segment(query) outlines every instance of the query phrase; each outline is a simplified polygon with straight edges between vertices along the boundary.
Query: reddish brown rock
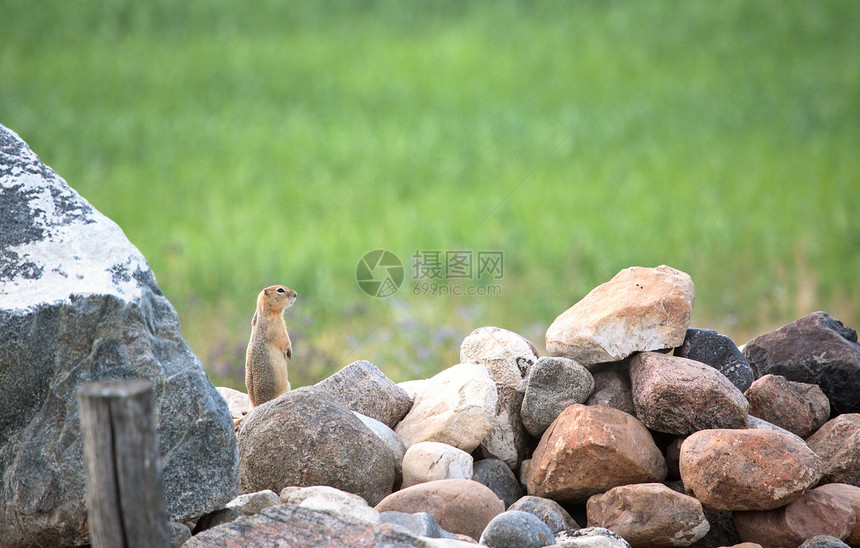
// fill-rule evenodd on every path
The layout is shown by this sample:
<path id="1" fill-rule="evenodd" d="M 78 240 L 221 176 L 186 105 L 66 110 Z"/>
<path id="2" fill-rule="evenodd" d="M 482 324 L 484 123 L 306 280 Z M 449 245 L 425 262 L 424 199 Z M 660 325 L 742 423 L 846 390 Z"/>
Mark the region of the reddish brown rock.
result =
<path id="1" fill-rule="evenodd" d="M 796 548 L 807 539 L 819 535 L 829 535 L 844 540 L 851 532 L 856 522 L 856 516 L 851 506 L 839 497 L 819 489 L 812 489 L 797 500 L 788 505 L 769 511 L 735 512 L 733 517 L 738 534 L 743 541 L 760 543 L 764 548 Z"/>
<path id="2" fill-rule="evenodd" d="M 823 461 L 823 481 L 830 483 L 844 483 L 860 487 L 860 414 L 856 413 L 840 415 L 824 424 L 818 431 L 808 438 L 807 444 Z"/>
<path id="3" fill-rule="evenodd" d="M 679 493 L 660 483 L 647 483 L 615 487 L 603 494 L 591 496 L 587 503 L 588 527 L 603 527 L 611 530 L 621 536 L 636 548 L 654 548 L 672 546 L 688 546 L 700 539 L 709 531 L 709 525 L 704 515 L 701 503 L 695 498 Z"/>
<path id="4" fill-rule="evenodd" d="M 830 405 L 828 399 L 818 385 L 791 381 L 779 375 L 768 374 L 756 380 L 744 394 L 749 402 L 749 414 L 762 419 L 804 438 L 808 437 L 822 426 L 830 416 Z"/>
<path id="5" fill-rule="evenodd" d="M 588 497 L 620 485 L 662 481 L 666 475 L 666 462 L 647 429 L 633 416 L 609 407 L 574 404 L 564 410 L 545 432 L 531 460 L 527 482 L 528 494 L 560 501 L 584 502 Z"/>
<path id="6" fill-rule="evenodd" d="M 691 435 L 682 443 L 679 466 L 681 477 L 687 493 L 699 499 L 706 508 L 717 510 L 770 510 L 791 503 L 819 481 L 821 474 L 821 460 L 796 436 L 769 430 L 704 430 Z"/>
<path id="7" fill-rule="evenodd" d="M 844 541 L 854 548 L 860 547 L 860 487 L 855 486 L 842 483 L 828 483 L 818 487 L 814 490 L 830 494 L 836 496 L 849 504 L 853 509 L 858 518 L 852 531 Z"/>
<path id="8" fill-rule="evenodd" d="M 651 352 L 643 352 L 631 358 L 630 369 L 634 406 L 637 418 L 650 429 L 671 434 L 684 435 L 705 429 L 724 428 L 746 428 L 748 402 L 740 391 L 722 374 L 714 368 L 693 360 Z"/>
<path id="9" fill-rule="evenodd" d="M 551 355 L 568 357 L 587 367 L 593 364 L 620 360 L 637 351 L 655 350 L 679 346 L 684 340 L 691 316 L 694 297 L 694 285 L 688 274 L 666 266 L 653 268 L 633 267 L 621 271 L 609 281 L 595 288 L 580 301 L 557 317 L 546 332 L 546 347 Z"/>
<path id="10" fill-rule="evenodd" d="M 448 479 L 425 482 L 391 494 L 381 501 L 376 507 L 377 512 L 396 511 L 408 513 L 426 512 L 432 516 L 443 529 L 452 533 L 461 533 L 473 538 L 479 538 L 487 524 L 497 515 L 505 510 L 504 503 L 487 487 L 473 480 L 457 479 Z"/>

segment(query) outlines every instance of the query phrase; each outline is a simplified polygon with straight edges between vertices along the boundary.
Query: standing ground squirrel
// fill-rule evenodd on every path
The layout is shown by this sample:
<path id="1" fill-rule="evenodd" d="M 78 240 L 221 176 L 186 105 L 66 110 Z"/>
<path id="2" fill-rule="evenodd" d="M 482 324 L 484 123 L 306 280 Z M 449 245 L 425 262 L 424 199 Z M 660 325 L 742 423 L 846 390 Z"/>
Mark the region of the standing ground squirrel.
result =
<path id="1" fill-rule="evenodd" d="M 295 291 L 282 285 L 274 285 L 264 289 L 258 294 L 256 310 L 251 323 L 252 327 L 250 339 L 246 354 L 246 372 L 245 381 L 252 408 L 277 397 L 290 389 L 287 373 L 287 359 L 291 359 L 292 349 L 283 316 L 285 309 L 292 305 L 297 295 Z"/>

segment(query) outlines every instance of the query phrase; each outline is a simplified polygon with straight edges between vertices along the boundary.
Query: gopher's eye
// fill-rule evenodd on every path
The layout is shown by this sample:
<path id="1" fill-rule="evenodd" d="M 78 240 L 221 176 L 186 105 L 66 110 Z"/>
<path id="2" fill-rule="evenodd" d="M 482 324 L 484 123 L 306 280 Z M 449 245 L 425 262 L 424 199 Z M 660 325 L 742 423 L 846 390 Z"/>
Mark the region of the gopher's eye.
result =
<path id="1" fill-rule="evenodd" d="M 285 293 L 285 292 L 284 288 L 278 288 L 277 291 L 279 293 Z"/>

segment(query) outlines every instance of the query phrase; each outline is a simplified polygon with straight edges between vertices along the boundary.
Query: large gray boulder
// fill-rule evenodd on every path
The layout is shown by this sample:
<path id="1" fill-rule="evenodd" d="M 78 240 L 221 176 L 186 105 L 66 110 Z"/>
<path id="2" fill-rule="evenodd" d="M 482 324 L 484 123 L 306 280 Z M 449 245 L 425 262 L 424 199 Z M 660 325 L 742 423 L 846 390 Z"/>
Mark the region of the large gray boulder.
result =
<path id="1" fill-rule="evenodd" d="M 224 400 L 213 387 L 198 361 L 181 337 L 178 316 L 160 290 L 144 257 L 126 238 L 118 226 L 96 210 L 38 158 L 15 133 L 0 125 L 0 362 L 0 490 L 0 546 L 85 544 L 88 540 L 85 503 L 85 473 L 75 392 L 84 383 L 116 379 L 146 379 L 154 384 L 154 406 L 162 460 L 166 508 L 171 520 L 182 521 L 219 509 L 239 493 L 239 465 L 231 415 Z"/>

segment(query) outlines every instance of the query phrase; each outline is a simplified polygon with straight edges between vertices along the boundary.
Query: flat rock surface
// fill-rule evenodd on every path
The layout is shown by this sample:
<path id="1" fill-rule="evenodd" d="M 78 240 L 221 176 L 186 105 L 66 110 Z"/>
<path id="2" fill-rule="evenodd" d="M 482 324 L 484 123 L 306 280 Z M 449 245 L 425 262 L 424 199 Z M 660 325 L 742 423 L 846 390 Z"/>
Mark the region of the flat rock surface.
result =
<path id="1" fill-rule="evenodd" d="M 695 293 L 692 280 L 687 274 L 667 266 L 660 266 L 655 268 L 631 267 L 623 270 L 610 280 L 594 289 L 580 301 L 557 317 L 546 332 L 546 348 L 551 355 L 568 357 L 587 367 L 593 364 L 620 360 L 637 351 L 646 351 L 677 347 L 683 343 L 690 320 Z"/>
<path id="2" fill-rule="evenodd" d="M 0 411 L 0 489 L 0 546 L 86 544 L 85 478 L 76 391 L 86 383 L 131 378 L 149 380 L 154 386 L 154 407 L 162 462 L 166 510 L 173 521 L 187 520 L 220 508 L 238 494 L 239 466 L 230 410 L 181 336 L 178 316 L 161 291 L 145 259 L 116 224 L 96 210 L 38 158 L 16 134 L 0 124 L 0 334 L 0 384 L 3 388 L 3 405 Z"/>

